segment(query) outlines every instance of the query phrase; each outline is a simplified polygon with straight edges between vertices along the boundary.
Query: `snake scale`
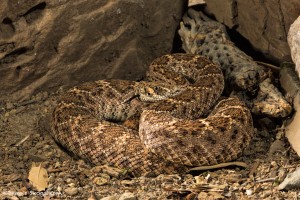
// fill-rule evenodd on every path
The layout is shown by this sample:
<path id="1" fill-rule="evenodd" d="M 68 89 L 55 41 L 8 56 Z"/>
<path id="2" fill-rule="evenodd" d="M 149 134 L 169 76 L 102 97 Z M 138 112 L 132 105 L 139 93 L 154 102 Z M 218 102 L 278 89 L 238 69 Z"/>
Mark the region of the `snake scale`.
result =
<path id="1" fill-rule="evenodd" d="M 165 55 L 154 60 L 150 66 L 144 81 L 139 82 L 126 80 L 101 80 L 82 84 L 71 89 L 64 94 L 54 110 L 51 121 L 52 135 L 57 142 L 76 155 L 96 165 L 108 164 L 120 168 L 125 169 L 134 176 L 152 176 L 164 173 L 182 173 L 192 166 L 211 165 L 236 159 L 250 143 L 254 133 L 251 114 L 245 104 L 236 98 L 224 98 L 218 101 L 224 87 L 224 78 L 220 67 L 201 55 L 179 54 Z M 138 119 L 138 126 L 135 130 L 121 123 L 132 119 Z"/>

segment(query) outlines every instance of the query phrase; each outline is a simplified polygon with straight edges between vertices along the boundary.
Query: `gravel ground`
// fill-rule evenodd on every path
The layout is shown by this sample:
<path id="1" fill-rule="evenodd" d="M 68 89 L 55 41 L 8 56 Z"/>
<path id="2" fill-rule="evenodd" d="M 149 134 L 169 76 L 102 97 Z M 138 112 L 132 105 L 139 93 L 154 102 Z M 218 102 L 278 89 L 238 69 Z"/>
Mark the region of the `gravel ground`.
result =
<path id="1" fill-rule="evenodd" d="M 299 159 L 290 147 L 284 136 L 284 126 L 282 122 L 264 118 L 255 118 L 256 135 L 251 146 L 238 161 L 246 163 L 247 167 L 233 165 L 228 167 L 210 170 L 194 171 L 190 174 L 172 175 L 163 175 L 153 178 L 131 178 L 124 171 L 106 166 L 92 166 L 70 155 L 55 143 L 49 134 L 49 117 L 58 97 L 64 91 L 60 90 L 53 94 L 45 92 L 35 95 L 31 99 L 21 103 L 13 102 L 0 103 L 0 154 L 1 158 L 0 169 L 0 199 L 104 199 L 108 200 L 121 199 L 125 200 L 142 199 L 263 199 L 300 199 L 300 192 L 296 190 L 284 191 L 279 191 L 277 187 L 287 174 L 300 166 Z M 38 192 L 28 179 L 33 163 L 37 163 L 41 169 L 46 169 L 49 180 L 46 190 Z"/>

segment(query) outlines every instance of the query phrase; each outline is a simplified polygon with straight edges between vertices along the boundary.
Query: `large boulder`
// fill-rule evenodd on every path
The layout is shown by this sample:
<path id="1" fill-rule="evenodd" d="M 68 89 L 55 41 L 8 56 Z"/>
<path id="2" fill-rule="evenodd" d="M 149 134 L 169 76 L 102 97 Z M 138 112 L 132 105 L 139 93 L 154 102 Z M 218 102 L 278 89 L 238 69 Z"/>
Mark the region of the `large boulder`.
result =
<path id="1" fill-rule="evenodd" d="M 137 80 L 142 78 L 150 62 L 156 57 L 171 52 L 174 35 L 182 14 L 185 1 L 181 0 L 150 1 L 138 0 L 111 1 L 107 0 L 96 1 L 78 0 L 74 1 L 30 0 L 26 1 L 8 0 L 1 0 L 0 5 L 0 100 L 11 98 L 15 100 L 24 100 L 34 93 L 43 90 L 54 90 L 61 86 L 69 87 L 82 82 L 104 79 L 116 78 Z"/>
<path id="2" fill-rule="evenodd" d="M 249 41 L 253 47 L 263 53 L 268 58 L 278 63 L 283 61 L 290 60 L 290 51 L 287 42 L 287 34 L 290 26 L 300 13 L 300 0 L 277 1 L 273 0 L 263 1 L 228 0 L 221 1 L 217 0 L 206 0 L 207 6 L 207 11 L 215 16 L 217 20 L 234 29 Z"/>

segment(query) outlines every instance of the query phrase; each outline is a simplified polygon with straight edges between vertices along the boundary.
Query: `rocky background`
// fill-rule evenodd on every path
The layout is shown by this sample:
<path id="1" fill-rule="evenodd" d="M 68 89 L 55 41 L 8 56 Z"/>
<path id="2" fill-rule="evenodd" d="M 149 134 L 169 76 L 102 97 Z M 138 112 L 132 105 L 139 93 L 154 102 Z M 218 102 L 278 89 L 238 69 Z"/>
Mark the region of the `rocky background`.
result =
<path id="1" fill-rule="evenodd" d="M 54 91 L 61 86 L 68 88 L 79 83 L 101 79 L 119 78 L 137 80 L 142 79 L 149 63 L 156 57 L 172 51 L 174 38 L 179 22 L 187 4 L 185 0 L 148 1 L 140 0 L 108 1 L 110 0 L 96 1 L 79 0 L 75 1 L 63 0 L 59 1 L 41 0 L 1 0 L 0 5 L 0 100 L 12 100 L 16 101 L 28 99 L 31 95 L 41 91 Z M 248 40 L 250 45 L 277 63 L 291 58 L 286 38 L 289 27 L 299 14 L 300 2 L 296 0 L 286 1 L 258 1 L 228 0 L 224 1 L 208 0 L 206 10 L 222 22 Z"/>
<path id="2" fill-rule="evenodd" d="M 290 60 L 290 51 L 287 42 L 287 36 L 290 26 L 300 14 L 300 1 L 296 0 L 285 1 L 275 0 L 262 1 L 256 0 L 252 1 L 234 0 L 226 0 L 222 1 L 214 0 L 206 0 L 207 6 L 207 11 L 213 15 L 218 21 L 223 23 L 231 29 L 235 30 L 251 44 L 254 49 L 262 53 L 267 58 L 278 64 L 283 61 Z M 236 40 L 233 37 L 232 40 Z"/>
<path id="3" fill-rule="evenodd" d="M 49 118 L 59 98 L 67 88 L 83 82 L 106 78 L 117 78 L 137 80 L 142 79 L 149 64 L 154 58 L 166 53 L 182 50 L 178 34 L 179 22 L 186 9 L 187 1 L 183 0 L 130 0 L 114 1 L 60 0 L 56 1 L 44 0 L 0 0 L 0 160 L 0 199 L 74 199 L 167 199 L 293 199 L 300 197 L 298 191 L 280 191 L 285 187 L 277 187 L 288 174 L 300 166 L 299 157 L 290 146 L 285 137 L 285 126 L 272 118 L 264 117 L 258 119 L 256 124 L 257 132 L 252 145 L 232 167 L 200 173 L 168 176 L 162 175 L 155 178 L 145 178 L 133 179 L 119 170 L 100 166 L 92 166 L 69 155 L 58 146 L 50 135 Z M 283 1 L 277 0 L 260 1 L 230 0 L 206 0 L 206 12 L 231 28 L 231 39 L 240 47 L 258 50 L 253 53 L 262 55 L 272 63 L 279 63 L 291 58 L 286 38 L 290 25 L 300 14 L 300 2 L 296 0 Z M 37 189 L 28 181 L 35 162 L 40 164 L 37 175 L 43 169 L 48 170 L 47 192 L 53 192 L 54 198 L 48 193 L 34 193 Z M 286 70 L 280 70 L 281 75 L 280 82 L 293 87 L 295 92 L 300 91 L 300 83 L 296 83 Z M 294 120 L 297 131 L 299 122 Z M 204 8 L 203 4 L 194 8 Z"/>
<path id="4" fill-rule="evenodd" d="M 18 100 L 25 100 L 32 94 L 42 90 L 52 90 L 61 86 L 69 87 L 83 82 L 106 78 L 135 79 L 141 79 L 150 62 L 156 57 L 171 51 L 175 32 L 182 15 L 185 1 L 181 0 L 163 1 L 150 1 L 136 0 L 114 1 L 105 0 L 97 1 L 78 0 L 74 1 L 63 0 L 59 1 L 43 0 L 5 0 L 0 2 L 0 72 L 1 76 L 0 85 L 1 100 L 11 98 Z"/>

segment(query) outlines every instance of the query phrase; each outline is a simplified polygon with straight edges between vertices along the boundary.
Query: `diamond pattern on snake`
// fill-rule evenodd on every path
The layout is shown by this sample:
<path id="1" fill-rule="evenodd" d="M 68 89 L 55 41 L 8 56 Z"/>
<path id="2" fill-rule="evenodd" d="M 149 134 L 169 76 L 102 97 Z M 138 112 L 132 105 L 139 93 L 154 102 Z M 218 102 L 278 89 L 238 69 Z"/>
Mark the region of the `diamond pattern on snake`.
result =
<path id="1" fill-rule="evenodd" d="M 208 59 L 200 55 L 182 54 L 181 53 L 165 55 L 154 60 L 150 66 L 144 81 L 112 80 L 101 80 L 82 84 L 71 89 L 63 95 L 53 113 L 51 124 L 53 138 L 68 150 L 83 159 L 97 165 L 106 164 L 127 170 L 132 176 L 153 176 L 163 173 L 183 173 L 192 166 L 211 165 L 229 161 L 238 158 L 251 142 L 254 132 L 251 114 L 245 104 L 236 98 L 223 98 L 219 100 L 224 87 L 224 78 L 219 65 L 215 64 Z M 139 119 L 137 129 L 132 129 L 121 122 L 135 118 Z"/>

